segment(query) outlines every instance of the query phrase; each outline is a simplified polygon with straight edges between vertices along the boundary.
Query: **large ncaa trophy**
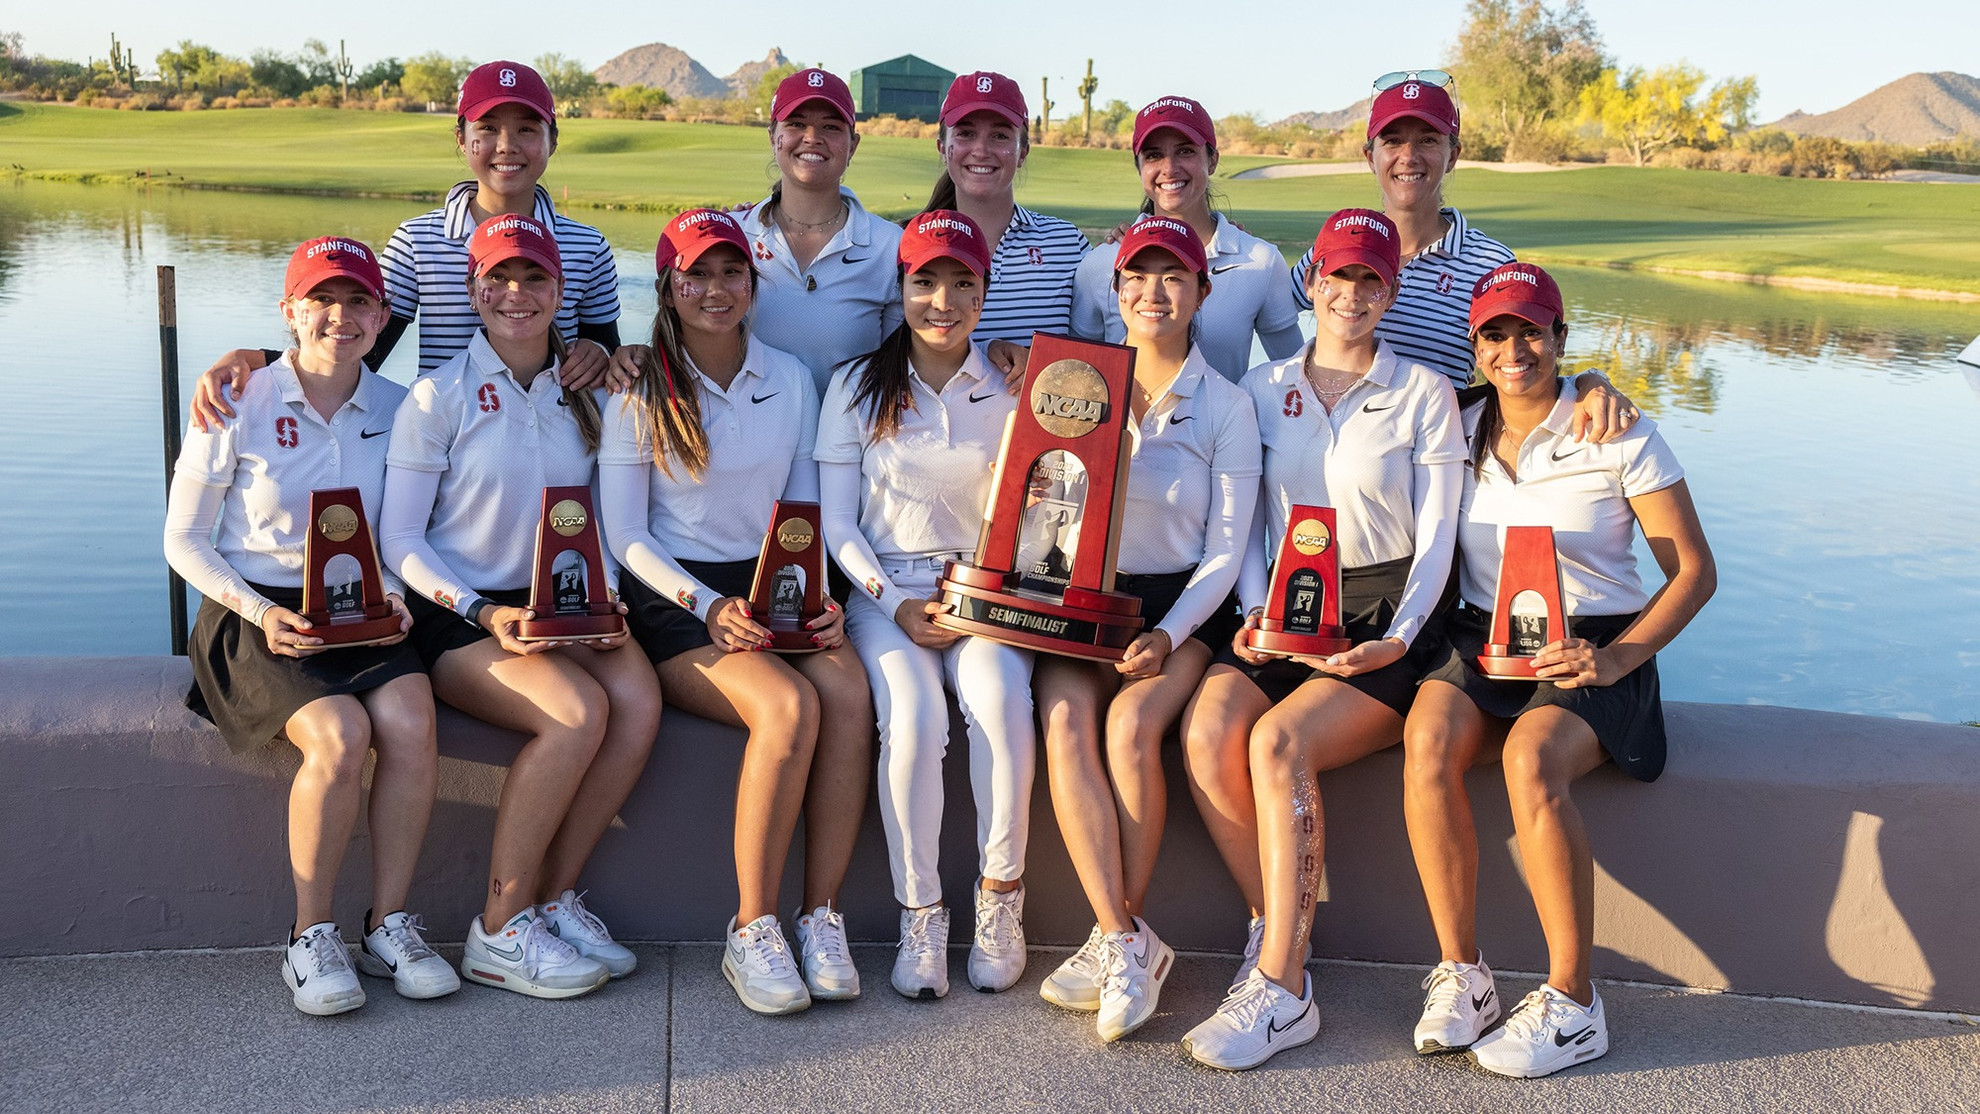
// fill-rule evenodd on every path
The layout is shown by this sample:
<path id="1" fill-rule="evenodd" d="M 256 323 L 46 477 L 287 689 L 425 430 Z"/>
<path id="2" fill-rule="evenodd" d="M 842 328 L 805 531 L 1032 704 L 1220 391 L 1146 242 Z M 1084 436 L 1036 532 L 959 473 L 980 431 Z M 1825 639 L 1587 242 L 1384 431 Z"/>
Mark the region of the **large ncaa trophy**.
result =
<path id="1" fill-rule="evenodd" d="M 751 618 L 771 631 L 770 651 L 781 653 L 806 653 L 821 650 L 807 624 L 824 612 L 824 565 L 819 503 L 776 500 L 769 529 L 766 534 L 749 598 Z"/>
<path id="2" fill-rule="evenodd" d="M 401 634 L 401 618 L 386 598 L 376 549 L 363 509 L 358 487 L 312 490 L 310 497 L 310 526 L 305 543 L 305 573 L 301 614 L 311 625 L 308 635 L 322 639 L 326 646 L 374 645 L 391 640 Z"/>
<path id="3" fill-rule="evenodd" d="M 1257 628 L 1245 631 L 1245 645 L 1255 653 L 1277 656 L 1325 657 L 1348 650 L 1352 644 L 1342 625 L 1339 550 L 1336 540 L 1336 509 L 1329 507 L 1295 504 L 1289 510 L 1288 525 L 1275 565 L 1265 611 Z"/>
<path id="4" fill-rule="evenodd" d="M 1551 526 L 1508 526 L 1505 531 L 1496 597 L 1488 640 L 1476 660 L 1480 673 L 1491 679 L 1537 680 L 1533 659 L 1547 644 L 1569 637 L 1569 625 L 1564 607 L 1560 569 Z"/>
<path id="5" fill-rule="evenodd" d="M 530 602 L 535 618 L 519 621 L 516 639 L 523 642 L 589 640 L 616 637 L 625 633 L 625 624 L 606 588 L 602 550 L 589 487 L 583 486 L 544 487 Z"/>
<path id="6" fill-rule="evenodd" d="M 974 563 L 950 562 L 939 582 L 940 600 L 952 609 L 931 619 L 938 626 L 1032 650 L 1115 663 L 1143 626 L 1138 596 L 1114 591 L 1115 561 L 1129 459 L 1127 395 L 1135 356 L 1130 348 L 1038 332 L 1034 338 L 1019 405 L 1007 425 Z"/>

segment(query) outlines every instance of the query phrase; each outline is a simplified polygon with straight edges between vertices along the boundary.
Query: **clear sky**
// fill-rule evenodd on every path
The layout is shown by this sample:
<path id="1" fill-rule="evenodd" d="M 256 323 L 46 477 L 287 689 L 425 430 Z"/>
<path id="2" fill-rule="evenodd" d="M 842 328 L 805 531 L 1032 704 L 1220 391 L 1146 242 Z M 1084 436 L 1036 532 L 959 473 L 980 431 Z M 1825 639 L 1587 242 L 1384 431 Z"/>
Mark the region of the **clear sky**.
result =
<path id="1" fill-rule="evenodd" d="M 91 0 L 77 10 L 58 3 L 18 3 L 0 17 L 0 31 L 19 31 L 29 52 L 67 58 L 102 57 L 115 30 L 147 68 L 159 50 L 187 37 L 242 57 L 262 47 L 292 52 L 305 38 L 344 39 L 356 63 L 435 50 L 482 59 L 564 53 L 595 67 L 624 49 L 658 40 L 682 48 L 720 77 L 780 45 L 793 59 L 841 72 L 910 52 L 951 70 L 993 69 L 1016 77 L 1035 102 L 1040 76 L 1049 76 L 1058 117 L 1078 102 L 1074 89 L 1090 56 L 1099 82 L 1096 104 L 1116 97 L 1137 105 L 1171 92 L 1195 96 L 1218 116 L 1251 110 L 1269 121 L 1299 110 L 1337 110 L 1365 95 L 1370 78 L 1386 70 L 1436 65 L 1445 60 L 1465 9 L 1463 0 L 1319 4 L 1256 0 L 1100 4 L 998 0 L 986 4 L 749 0 L 730 6 L 602 0 L 578 4 L 483 0 L 470 6 L 367 3 L 328 6 L 209 0 L 195 6 L 144 0 Z M 1761 90 L 1758 120 L 1771 120 L 1795 109 L 1826 112 L 1910 71 L 1980 70 L 1973 51 L 1973 0 L 1802 0 L 1792 5 L 1741 0 L 1585 0 L 1611 53 L 1623 64 L 1651 66 L 1686 60 L 1715 77 L 1754 73 Z"/>

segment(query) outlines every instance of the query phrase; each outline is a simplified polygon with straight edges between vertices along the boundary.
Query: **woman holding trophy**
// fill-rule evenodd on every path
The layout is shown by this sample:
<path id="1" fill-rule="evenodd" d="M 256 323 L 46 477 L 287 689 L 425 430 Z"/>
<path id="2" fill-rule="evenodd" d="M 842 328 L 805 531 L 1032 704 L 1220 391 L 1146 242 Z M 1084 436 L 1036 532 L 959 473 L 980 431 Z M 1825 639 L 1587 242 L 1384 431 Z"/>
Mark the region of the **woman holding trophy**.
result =
<path id="1" fill-rule="evenodd" d="M 1115 254 L 1115 290 L 1128 344 L 1136 350 L 1130 395 L 1132 447 L 1115 590 L 1139 596 L 1145 627 L 1114 666 L 1052 655 L 1039 657 L 1033 674 L 1055 806 L 1062 834 L 1097 919 L 1085 945 L 1043 982 L 1041 996 L 1067 1009 L 1096 1010 L 1098 1035 L 1111 1042 L 1135 1030 L 1153 1015 L 1174 955 L 1141 917 L 1165 824 L 1166 788 L 1161 763 L 1161 742 L 1195 690 L 1216 649 L 1228 641 L 1238 624 L 1231 594 L 1250 525 L 1261 467 L 1257 423 L 1248 397 L 1209 364 L 1192 328 L 1213 288 L 1202 243 L 1192 227 L 1169 217 L 1146 217 L 1131 225 Z"/>
<path id="2" fill-rule="evenodd" d="M 880 738 L 879 795 L 902 928 L 891 984 L 907 998 L 937 998 L 946 994 L 950 911 L 943 903 L 937 856 L 943 809 L 942 760 L 950 733 L 945 688 L 953 690 L 967 721 L 978 822 L 980 880 L 974 899 L 975 930 L 968 968 L 973 986 L 992 991 L 1008 988 L 1023 972 L 1022 887 L 1035 749 L 1030 653 L 988 639 L 942 630 L 930 621 L 943 607 L 931 598 L 948 560 L 968 558 L 976 544 L 989 496 L 994 462 L 1015 400 L 970 337 L 980 317 L 992 249 L 973 221 L 957 212 L 937 210 L 912 218 L 899 241 L 903 322 L 878 347 L 835 373 L 822 405 L 816 444 L 824 533 L 840 568 L 862 589 L 848 601 L 846 628 L 871 683 Z"/>
<path id="3" fill-rule="evenodd" d="M 296 892 L 296 915 L 283 960 L 284 983 L 299 1011 L 320 1016 L 362 1007 L 366 998 L 331 912 L 336 881 L 362 802 L 368 753 L 378 754 L 369 804 L 374 899 L 358 961 L 364 971 L 391 977 L 402 996 L 424 999 L 452 993 L 460 984 L 452 969 L 423 942 L 419 920 L 404 911 L 438 780 L 432 692 L 418 658 L 402 640 L 409 623 L 397 578 L 382 581 L 397 619 L 383 644 L 336 646 L 303 614 L 306 578 L 329 570 L 305 569 L 314 488 L 357 488 L 370 526 L 375 527 L 385 472 L 385 443 L 364 431 L 387 428 L 405 389 L 363 372 L 362 360 L 389 316 L 378 262 L 368 246 L 339 236 L 300 244 L 289 261 L 280 307 L 296 341 L 237 399 L 241 415 L 224 428 L 189 431 L 175 469 L 167 510 L 164 550 L 173 568 L 204 597 L 190 638 L 195 685 L 187 704 L 217 724 L 231 748 L 241 754 L 283 739 L 304 756 L 289 793 L 288 845 Z M 357 536 L 360 522 L 340 503 L 349 519 L 338 532 Z"/>
<path id="4" fill-rule="evenodd" d="M 858 835 L 870 773 L 873 714 L 864 670 L 844 636 L 843 613 L 832 600 L 807 624 L 811 653 L 771 654 L 772 633 L 751 609 L 752 582 L 778 500 L 816 502 L 819 488 L 813 452 L 819 405 L 810 370 L 795 357 L 751 336 L 748 321 L 759 279 L 741 228 L 728 214 L 701 208 L 680 214 L 662 232 L 656 255 L 658 308 L 643 371 L 630 391 L 607 404 L 598 480 L 607 541 L 624 570 L 619 580 L 633 634 L 655 666 L 668 703 L 698 716 L 748 729 L 737 801 L 735 848 L 741 905 L 727 930 L 723 970 L 746 1007 L 767 1014 L 795 1013 L 817 999 L 857 998 L 860 984 L 835 902 Z M 795 922 L 801 965 L 795 964 L 777 916 L 778 884 L 801 807 L 806 821 L 805 894 Z"/>
<path id="5" fill-rule="evenodd" d="M 1421 1053 L 1469 1049 L 1481 1065 L 1500 1074 L 1532 1078 L 1601 1056 L 1610 1044 L 1602 1001 L 1592 985 L 1594 879 L 1588 838 L 1570 792 L 1573 781 L 1609 761 L 1638 780 L 1655 780 L 1664 766 L 1665 742 L 1655 654 L 1682 630 L 1716 589 L 1716 568 L 1679 465 L 1652 422 L 1644 421 L 1608 444 L 1579 444 L 1570 436 L 1577 384 L 1556 374 L 1568 327 L 1555 280 L 1537 266 L 1514 262 L 1484 275 L 1474 290 L 1470 319 L 1477 367 L 1491 391 L 1462 412 L 1469 446 L 1459 516 L 1458 604 L 1452 609 L 1438 663 L 1420 688 L 1405 725 L 1405 812 L 1413 849 L 1443 958 L 1425 981 L 1429 994 L 1415 1037 Z M 1476 940 L 1477 841 L 1463 775 L 1472 765 L 1502 763 L 1522 864 L 1549 948 L 1549 978 L 1514 1006 L 1503 1028 L 1487 1033 L 1501 1006 Z M 1494 679 L 1479 655 L 1506 652 L 1486 645 L 1495 599 L 1527 591 L 1559 595 L 1568 631 L 1550 630 L 1523 670 L 1532 680 Z M 1500 565 L 1509 528 L 1549 525 L 1557 548 L 1539 575 Z M 1666 580 L 1653 594 L 1642 585 L 1631 544 L 1640 528 Z"/>
<path id="6" fill-rule="evenodd" d="M 589 486 L 601 433 L 595 395 L 563 387 L 557 375 L 565 343 L 553 324 L 564 295 L 558 246 L 546 227 L 527 216 L 507 215 L 478 224 L 470 240 L 468 294 L 483 324 L 462 353 L 414 383 L 391 428 L 381 539 L 386 561 L 414 589 L 412 640 L 441 699 L 528 738 L 510 767 L 496 815 L 488 894 L 468 933 L 461 970 L 472 981 L 541 997 L 581 995 L 632 971 L 637 961 L 584 905 L 576 889 L 582 868 L 645 765 L 658 725 L 661 701 L 653 669 L 623 635 L 581 643 L 523 640 L 525 622 L 549 617 L 528 610 L 540 513 L 546 486 Z M 587 593 L 608 570 L 581 569 Z"/>

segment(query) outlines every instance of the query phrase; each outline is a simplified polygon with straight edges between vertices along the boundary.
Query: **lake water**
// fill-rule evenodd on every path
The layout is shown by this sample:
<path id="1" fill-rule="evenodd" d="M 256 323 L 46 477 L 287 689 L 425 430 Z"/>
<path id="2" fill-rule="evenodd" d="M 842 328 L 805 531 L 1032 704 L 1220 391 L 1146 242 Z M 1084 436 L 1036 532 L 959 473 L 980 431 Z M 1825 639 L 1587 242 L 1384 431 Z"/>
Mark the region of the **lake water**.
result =
<path id="1" fill-rule="evenodd" d="M 1721 570 L 1719 595 L 1661 658 L 1666 694 L 1675 699 L 1784 705 L 1949 721 L 1980 720 L 1980 375 L 1953 358 L 1980 327 L 1973 307 L 1821 295 L 1562 267 L 1556 272 L 1570 300 L 1570 355 L 1602 366 L 1658 420 L 1687 471 Z M 227 347 L 284 343 L 276 302 L 288 253 L 303 238 L 337 232 L 379 243 L 418 206 L 402 203 L 10 182 L 0 186 L 0 406 L 13 417 L 0 445 L 0 655 L 151 654 L 168 650 L 166 570 L 160 552 L 164 488 L 154 267 L 176 266 L 184 383 Z M 618 246 L 627 338 L 644 334 L 653 308 L 649 251 L 661 221 L 655 215 L 581 212 Z M 416 345 L 409 336 L 386 369 L 401 382 L 410 377 Z"/>

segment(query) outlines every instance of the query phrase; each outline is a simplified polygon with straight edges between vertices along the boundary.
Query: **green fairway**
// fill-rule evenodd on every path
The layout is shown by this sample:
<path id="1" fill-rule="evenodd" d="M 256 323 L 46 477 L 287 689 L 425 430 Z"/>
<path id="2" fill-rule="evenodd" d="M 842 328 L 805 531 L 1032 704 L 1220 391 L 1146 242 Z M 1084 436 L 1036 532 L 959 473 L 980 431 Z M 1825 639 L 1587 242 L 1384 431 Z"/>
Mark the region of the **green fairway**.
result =
<path id="1" fill-rule="evenodd" d="M 1488 232 L 1535 260 L 1814 279 L 1980 295 L 1980 186 L 1783 179 L 1710 172 L 1602 167 L 1558 173 L 1458 172 L 1447 185 L 1448 199 Z M 0 170 L 16 165 L 32 176 L 87 181 L 126 181 L 147 172 L 167 182 L 222 187 L 433 198 L 464 174 L 446 116 L 307 109 L 137 113 L 30 104 L 0 104 Z M 766 136 L 755 128 L 582 119 L 567 121 L 545 185 L 573 206 L 673 211 L 699 204 L 728 205 L 761 197 L 773 178 Z M 1139 186 L 1126 152 L 1043 148 L 1034 152 L 1018 184 L 1022 203 L 1095 229 L 1109 227 L 1139 204 Z M 1371 179 L 1352 175 L 1219 182 L 1228 210 L 1248 228 L 1296 253 L 1326 213 L 1343 206 L 1380 204 Z M 854 159 L 847 181 L 871 208 L 893 216 L 909 215 L 924 202 L 938 166 L 932 141 L 868 136 Z M 1229 174 L 1273 159 L 1231 158 L 1221 170 Z"/>

